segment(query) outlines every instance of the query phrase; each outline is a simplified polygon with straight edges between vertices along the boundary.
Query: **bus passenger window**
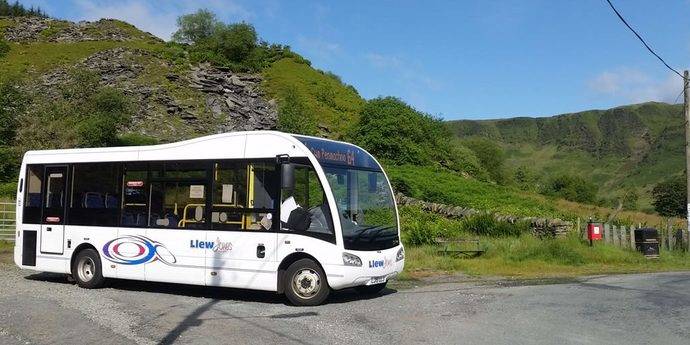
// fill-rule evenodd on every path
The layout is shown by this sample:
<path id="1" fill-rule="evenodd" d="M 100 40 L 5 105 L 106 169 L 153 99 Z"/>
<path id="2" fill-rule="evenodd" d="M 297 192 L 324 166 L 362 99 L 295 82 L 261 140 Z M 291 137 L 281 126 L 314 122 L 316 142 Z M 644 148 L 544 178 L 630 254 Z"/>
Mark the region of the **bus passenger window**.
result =
<path id="1" fill-rule="evenodd" d="M 43 165 L 29 165 L 27 168 L 26 184 L 24 201 L 23 222 L 30 224 L 38 224 L 41 220 L 41 203 L 42 199 L 41 192 L 44 169 Z"/>
<path id="2" fill-rule="evenodd" d="M 148 226 L 148 193 L 146 189 L 147 169 L 145 164 L 127 164 L 124 171 L 122 191 L 122 215 L 121 226 L 140 227 Z"/>
<path id="3" fill-rule="evenodd" d="M 295 165 L 295 180 L 294 189 L 290 190 L 286 189 L 282 190 L 281 219 L 282 228 L 289 231 L 306 232 L 313 234 L 330 235 L 334 235 L 333 225 L 331 219 L 331 213 L 324 192 L 323 188 L 312 166 L 303 165 Z"/>
<path id="4" fill-rule="evenodd" d="M 207 161 L 182 161 L 180 162 L 165 162 L 164 169 L 152 169 L 152 175 L 150 183 L 150 212 L 149 226 L 160 228 L 201 229 L 206 228 L 206 194 L 208 190 L 206 183 Z"/>
<path id="5" fill-rule="evenodd" d="M 73 164 L 72 169 L 72 192 L 70 197 L 69 218 L 69 224 L 77 225 L 116 226 L 120 207 L 120 199 L 119 164 L 111 163 L 94 163 L 92 164 Z"/>
<path id="6" fill-rule="evenodd" d="M 273 218 L 275 214 L 275 202 L 279 183 L 274 163 L 252 163 L 225 161 L 214 164 L 213 172 L 214 186 L 212 197 L 211 219 L 212 229 L 219 230 L 268 230 L 274 228 Z"/>

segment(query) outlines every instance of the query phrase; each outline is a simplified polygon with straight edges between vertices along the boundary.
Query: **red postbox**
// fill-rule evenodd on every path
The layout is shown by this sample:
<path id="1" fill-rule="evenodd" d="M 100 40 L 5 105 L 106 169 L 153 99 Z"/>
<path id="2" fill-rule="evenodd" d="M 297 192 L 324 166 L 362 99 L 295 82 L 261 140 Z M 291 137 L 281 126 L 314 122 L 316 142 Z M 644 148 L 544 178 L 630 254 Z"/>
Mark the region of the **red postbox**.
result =
<path id="1" fill-rule="evenodd" d="M 589 221 L 587 227 L 587 234 L 588 238 L 590 241 L 597 240 L 601 240 L 602 238 L 603 226 L 601 223 L 597 223 Z"/>

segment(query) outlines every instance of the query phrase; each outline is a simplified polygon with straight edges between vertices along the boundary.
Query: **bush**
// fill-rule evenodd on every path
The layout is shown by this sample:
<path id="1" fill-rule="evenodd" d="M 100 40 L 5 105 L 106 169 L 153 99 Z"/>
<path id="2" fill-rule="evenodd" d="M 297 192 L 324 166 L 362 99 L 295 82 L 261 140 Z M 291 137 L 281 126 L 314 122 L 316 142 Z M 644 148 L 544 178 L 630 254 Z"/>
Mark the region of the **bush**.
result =
<path id="1" fill-rule="evenodd" d="M 279 109 L 279 113 L 277 127 L 280 131 L 291 133 L 309 135 L 313 135 L 317 134 L 317 122 L 312 113 L 306 110 L 305 106 L 297 95 L 294 90 L 288 90 L 284 99 Z"/>
<path id="2" fill-rule="evenodd" d="M 584 203 L 592 203 L 595 201 L 597 192 L 597 187 L 594 183 L 590 182 L 579 176 L 561 175 L 550 180 L 544 187 L 542 193 L 546 195 L 563 198 L 567 200 Z"/>
<path id="3" fill-rule="evenodd" d="M 482 168 L 478 166 L 476 158 L 469 150 L 457 146 L 451 134 L 442 121 L 427 114 L 419 112 L 402 101 L 393 97 L 373 99 L 367 102 L 360 112 L 360 119 L 358 124 L 351 129 L 349 136 L 351 140 L 364 148 L 378 158 L 383 159 L 397 165 L 407 164 L 429 166 L 441 166 L 459 172 L 464 172 L 481 176 L 484 172 Z"/>
<path id="4" fill-rule="evenodd" d="M 492 180 L 500 184 L 506 184 L 509 179 L 505 171 L 504 162 L 505 164 L 505 151 L 496 142 L 483 138 L 473 138 L 462 141 L 462 144 L 474 152 L 475 155 L 489 174 Z"/>
<path id="5" fill-rule="evenodd" d="M 136 146 L 155 145 L 159 143 L 158 139 L 153 137 L 137 133 L 128 133 L 120 136 L 117 141 L 117 146 Z"/>
<path id="6" fill-rule="evenodd" d="M 402 240 L 405 244 L 414 245 L 427 245 L 435 243 L 435 238 L 440 237 L 452 238 L 457 237 L 460 233 L 460 221 L 445 218 L 439 215 L 426 212 L 417 207 L 402 206 L 399 210 L 400 216 Z"/>
<path id="7" fill-rule="evenodd" d="M 686 217 L 686 181 L 685 176 L 679 176 L 660 183 L 655 186 L 652 191 L 653 203 L 655 210 L 661 215 L 667 217 Z"/>
<path id="8" fill-rule="evenodd" d="M 1 58 L 5 57 L 10 50 L 11 49 L 8 43 L 1 39 L 0 40 L 0 58 Z"/>
<path id="9" fill-rule="evenodd" d="M 211 45 L 213 49 L 232 62 L 238 63 L 246 60 L 257 45 L 257 35 L 255 29 L 251 24 L 243 23 L 238 23 L 234 24 L 217 26 L 211 38 Z"/>
<path id="10" fill-rule="evenodd" d="M 19 169 L 21 162 L 21 158 L 17 150 L 12 147 L 0 146 L 0 182 L 5 182 L 12 181 L 16 180 Z"/>
<path id="11" fill-rule="evenodd" d="M 0 183 L 0 196 L 7 197 L 9 197 L 13 199 L 16 197 L 17 189 L 17 182 L 2 182 L 4 183 Z"/>
<path id="12" fill-rule="evenodd" d="M 13 143 L 17 127 L 17 115 L 24 110 L 26 102 L 24 95 L 20 92 L 18 83 L 14 80 L 0 80 L 0 145 L 10 145 Z"/>
<path id="13" fill-rule="evenodd" d="M 132 112 L 131 102 L 121 91 L 107 87 L 103 87 L 98 84 L 98 78 L 92 73 L 80 70 L 75 70 L 70 72 L 70 82 L 60 86 L 60 96 L 56 99 L 46 97 L 40 94 L 34 95 L 33 106 L 26 113 L 22 114 L 22 125 L 17 134 L 17 143 L 21 150 L 81 147 L 95 147 L 116 145 L 118 141 L 117 133 L 119 128 L 129 120 Z"/>
<path id="14" fill-rule="evenodd" d="M 469 217 L 463 223 L 463 230 L 477 235 L 484 236 L 498 237 L 509 236 L 519 236 L 530 231 L 530 227 L 529 223 L 523 222 L 510 223 L 510 222 L 497 220 L 493 214 L 481 214 Z"/>

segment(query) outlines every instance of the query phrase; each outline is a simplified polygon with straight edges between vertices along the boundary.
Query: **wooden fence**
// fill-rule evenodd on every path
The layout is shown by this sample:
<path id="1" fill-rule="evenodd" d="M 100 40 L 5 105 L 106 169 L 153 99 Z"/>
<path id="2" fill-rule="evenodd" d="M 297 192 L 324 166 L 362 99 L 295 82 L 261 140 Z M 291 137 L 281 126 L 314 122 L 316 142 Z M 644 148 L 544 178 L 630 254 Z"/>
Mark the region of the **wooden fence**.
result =
<path id="1" fill-rule="evenodd" d="M 15 214 L 16 212 L 15 203 L 5 202 L 0 202 L 0 240 L 14 241 L 16 228 L 15 222 L 16 218 Z"/>
<path id="2" fill-rule="evenodd" d="M 602 242 L 620 247 L 635 249 L 635 244 L 634 231 L 638 228 L 649 228 L 649 226 L 618 226 L 610 224 L 604 224 L 602 232 Z M 687 229 L 674 228 L 668 224 L 668 226 L 652 227 L 659 231 L 659 246 L 660 250 L 690 250 L 690 244 Z M 578 222 L 580 229 L 583 239 L 587 240 L 587 223 Z"/>

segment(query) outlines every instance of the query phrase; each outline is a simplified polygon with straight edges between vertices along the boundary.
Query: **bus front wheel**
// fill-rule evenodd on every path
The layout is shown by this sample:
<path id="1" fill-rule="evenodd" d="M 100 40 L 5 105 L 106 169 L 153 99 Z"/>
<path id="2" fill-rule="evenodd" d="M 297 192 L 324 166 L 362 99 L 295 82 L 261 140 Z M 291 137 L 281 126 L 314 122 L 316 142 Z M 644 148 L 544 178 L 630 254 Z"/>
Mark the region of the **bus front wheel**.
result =
<path id="1" fill-rule="evenodd" d="M 93 249 L 89 248 L 83 250 L 78 253 L 74 261 L 72 269 L 72 276 L 80 287 L 91 289 L 101 287 L 104 283 L 105 279 L 102 274 L 102 270 L 101 261 L 97 251 Z"/>
<path id="2" fill-rule="evenodd" d="M 291 264 L 287 269 L 284 276 L 285 295 L 292 304 L 299 306 L 313 306 L 318 305 L 324 302 L 330 293 L 330 288 L 328 285 L 325 274 L 321 267 L 315 261 L 308 259 L 300 259 Z"/>

